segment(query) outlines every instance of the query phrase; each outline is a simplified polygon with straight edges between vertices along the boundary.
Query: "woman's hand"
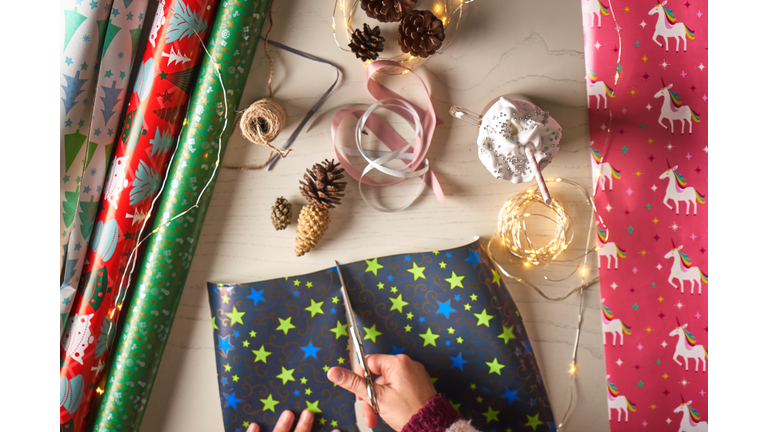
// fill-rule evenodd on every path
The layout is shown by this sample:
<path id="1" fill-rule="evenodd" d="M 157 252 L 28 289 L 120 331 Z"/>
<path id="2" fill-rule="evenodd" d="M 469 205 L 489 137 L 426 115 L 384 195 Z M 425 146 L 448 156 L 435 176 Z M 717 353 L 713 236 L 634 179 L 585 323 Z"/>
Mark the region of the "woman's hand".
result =
<path id="1" fill-rule="evenodd" d="M 283 411 L 272 432 L 291 432 L 291 427 L 294 420 L 294 414 L 288 410 Z M 310 432 L 312 428 L 314 418 L 313 413 L 307 410 L 304 410 L 301 415 L 294 431 L 295 432 Z M 251 423 L 245 432 L 259 432 L 260 429 L 257 423 Z"/>
<path id="2" fill-rule="evenodd" d="M 433 397 L 437 394 L 422 364 L 412 360 L 406 354 L 393 355 L 373 354 L 366 356 L 366 362 L 371 373 L 380 376 L 373 382 L 373 388 L 382 420 L 395 430 L 400 431 L 417 412 Z M 333 367 L 327 372 L 328 379 L 356 395 L 358 399 L 366 402 L 362 413 L 368 427 L 375 427 L 378 416 L 371 406 L 367 393 L 366 382 L 362 374 L 362 367 L 359 374 L 346 369 L 338 367 Z"/>

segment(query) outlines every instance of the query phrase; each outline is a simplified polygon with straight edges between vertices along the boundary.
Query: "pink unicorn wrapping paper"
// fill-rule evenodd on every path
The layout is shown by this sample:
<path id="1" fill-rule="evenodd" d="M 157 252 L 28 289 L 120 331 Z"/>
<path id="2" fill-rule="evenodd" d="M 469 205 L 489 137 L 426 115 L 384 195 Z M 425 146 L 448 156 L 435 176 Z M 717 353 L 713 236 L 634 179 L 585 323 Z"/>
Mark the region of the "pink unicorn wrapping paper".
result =
<path id="1" fill-rule="evenodd" d="M 582 0 L 590 135 L 592 150 L 596 208 L 603 221 L 597 233 L 606 369 L 606 384 L 611 431 L 706 431 L 708 427 L 708 206 L 708 78 L 707 1 L 698 0 L 666 0 L 659 4 L 645 1 Z"/>

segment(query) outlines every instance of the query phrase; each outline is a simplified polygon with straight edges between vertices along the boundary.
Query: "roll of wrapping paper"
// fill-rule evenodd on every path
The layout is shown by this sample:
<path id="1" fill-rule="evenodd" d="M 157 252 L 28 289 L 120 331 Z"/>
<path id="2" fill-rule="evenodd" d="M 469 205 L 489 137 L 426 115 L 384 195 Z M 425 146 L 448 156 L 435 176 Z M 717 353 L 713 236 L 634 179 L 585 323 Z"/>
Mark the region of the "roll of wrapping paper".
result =
<path id="1" fill-rule="evenodd" d="M 137 239 L 141 236 L 164 177 L 183 122 L 190 91 L 195 81 L 203 50 L 200 37 L 205 38 L 215 15 L 217 0 L 208 0 L 188 3 L 182 0 L 167 0 L 159 3 L 143 58 L 127 108 L 127 112 L 105 187 L 83 271 L 62 342 L 60 378 L 61 395 L 60 418 L 62 430 L 78 432 L 82 431 L 107 360 L 107 353 L 115 336 L 115 328 L 137 251 Z"/>
<path id="2" fill-rule="evenodd" d="M 60 69 L 61 96 L 60 117 L 60 273 L 64 268 L 67 248 L 78 206 L 87 146 L 86 144 L 94 99 L 93 93 L 99 68 L 98 64 L 100 51 L 104 41 L 113 1 L 84 3 L 80 0 L 60 0 L 60 20 L 64 33 L 60 41 L 61 58 Z"/>
<path id="3" fill-rule="evenodd" d="M 86 157 L 80 188 L 79 201 L 72 204 L 77 208 L 67 249 L 63 278 L 60 288 L 60 333 L 63 333 L 84 264 L 84 260 L 94 225 L 94 221 L 109 164 L 111 160 L 115 143 L 119 135 L 119 123 L 127 96 L 127 88 L 143 25 L 145 21 L 148 0 L 135 0 L 131 2 L 125 2 L 126 8 L 115 8 L 116 14 L 111 14 L 106 27 L 99 72 L 96 84 L 90 127 L 90 133 L 80 137 L 88 142 L 84 144 Z"/>
<path id="4" fill-rule="evenodd" d="M 144 261 L 137 276 L 135 293 L 130 302 L 122 331 L 94 425 L 93 431 L 137 431 L 145 411 L 187 277 L 213 190 L 219 161 L 234 126 L 236 113 L 254 55 L 270 0 L 255 1 L 230 1 L 223 4 L 216 18 L 208 48 L 215 62 L 204 57 L 199 79 L 191 100 L 188 114 L 189 126 L 182 132 L 178 152 L 169 170 L 168 189 L 162 193 L 154 229 L 158 231 L 149 238 Z M 222 91 L 221 81 L 227 90 Z M 174 218 L 188 210 L 182 217 Z"/>

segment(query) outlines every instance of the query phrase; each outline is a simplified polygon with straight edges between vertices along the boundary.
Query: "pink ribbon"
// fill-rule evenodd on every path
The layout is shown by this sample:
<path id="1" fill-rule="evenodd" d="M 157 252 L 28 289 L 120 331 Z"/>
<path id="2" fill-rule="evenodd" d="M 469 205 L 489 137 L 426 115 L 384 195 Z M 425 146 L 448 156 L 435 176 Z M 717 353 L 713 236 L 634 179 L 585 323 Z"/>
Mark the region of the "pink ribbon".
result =
<path id="1" fill-rule="evenodd" d="M 421 123 L 422 133 L 417 135 L 411 149 L 401 152 L 409 155 L 400 158 L 407 159 L 413 159 L 405 167 L 410 173 L 424 168 L 426 155 L 429 149 L 436 125 L 444 123 L 437 118 L 426 86 L 419 76 L 414 73 L 421 83 L 428 97 L 429 101 L 427 110 L 421 109 L 397 93 L 380 84 L 372 78 L 375 72 L 386 67 L 393 67 L 413 72 L 403 64 L 387 60 L 381 60 L 370 63 L 367 69 L 367 86 L 369 93 L 379 101 L 387 100 L 386 108 L 408 120 L 412 117 L 408 108 L 415 110 Z M 364 114 L 365 110 L 342 109 L 335 114 L 332 121 L 331 134 L 335 152 L 342 166 L 353 179 L 364 184 L 381 187 L 394 185 L 403 182 L 407 178 L 401 178 L 388 183 L 380 183 L 365 177 L 361 171 L 352 166 L 336 145 L 336 132 L 342 121 L 349 115 L 354 115 L 358 120 Z M 371 132 L 391 150 L 395 152 L 411 145 L 406 141 L 386 123 L 373 113 L 367 119 L 366 124 L 367 130 Z M 419 176 L 427 186 L 431 188 L 440 202 L 445 204 L 444 194 L 438 180 L 430 167 L 423 175 Z"/>

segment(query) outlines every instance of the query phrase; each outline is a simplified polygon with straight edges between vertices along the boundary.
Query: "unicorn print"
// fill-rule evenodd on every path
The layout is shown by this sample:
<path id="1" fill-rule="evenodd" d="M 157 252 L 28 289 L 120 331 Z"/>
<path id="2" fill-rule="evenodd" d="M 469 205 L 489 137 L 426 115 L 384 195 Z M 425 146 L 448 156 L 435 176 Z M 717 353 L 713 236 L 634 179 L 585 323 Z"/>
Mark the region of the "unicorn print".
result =
<path id="1" fill-rule="evenodd" d="M 685 401 L 681 394 L 682 404 L 675 408 L 674 413 L 678 413 L 682 412 L 683 416 L 681 420 L 680 427 L 678 432 L 708 432 L 708 425 L 706 421 L 702 421 L 698 412 L 691 405 L 692 401 L 685 402 Z"/>
<path id="2" fill-rule="evenodd" d="M 701 294 L 702 283 L 708 284 L 708 275 L 695 266 L 691 266 L 691 261 L 687 254 L 682 252 L 683 245 L 675 247 L 673 242 L 673 249 L 668 252 L 664 257 L 666 259 L 674 259 L 668 280 L 676 289 L 678 288 L 673 280 L 677 279 L 680 283 L 681 294 L 684 293 L 684 285 L 686 281 L 691 281 L 691 294 L 693 295 L 695 286 L 698 284 L 699 289 L 697 294 Z"/>
<path id="3" fill-rule="evenodd" d="M 613 179 L 621 179 L 620 171 L 614 168 L 610 163 L 602 161 L 602 155 L 593 147 L 591 147 L 592 153 L 592 167 L 598 182 L 602 186 L 602 190 L 605 191 L 605 184 L 607 179 L 609 182 L 609 189 L 612 190 Z"/>
<path id="4" fill-rule="evenodd" d="M 602 81 L 598 81 L 596 76 L 590 68 L 589 75 L 589 80 L 587 81 L 588 91 L 587 89 L 588 97 L 588 109 L 589 107 L 590 97 L 595 95 L 597 105 L 596 109 L 600 110 L 600 101 L 604 100 L 604 108 L 608 110 L 608 98 L 615 98 L 615 91 L 609 87 Z M 598 0 L 591 0 L 596 2 Z"/>
<path id="5" fill-rule="evenodd" d="M 673 360 L 678 364 L 682 366 L 682 362 L 678 361 L 678 357 L 684 357 L 686 372 L 688 369 L 688 359 L 692 358 L 695 359 L 695 371 L 698 372 L 699 360 L 701 360 L 703 372 L 706 372 L 706 363 L 708 359 L 708 351 L 702 346 L 697 344 L 696 339 L 687 329 L 687 323 L 681 326 L 678 319 L 678 327 L 671 331 L 669 335 L 671 337 L 678 336 L 678 339 L 673 356 Z"/>
<path id="6" fill-rule="evenodd" d="M 612 259 L 614 262 L 614 269 L 618 269 L 618 258 L 626 258 L 626 251 L 617 246 L 614 242 L 608 242 L 600 246 L 598 250 L 598 268 L 600 268 L 600 261 L 603 256 L 607 257 L 606 269 L 610 269 L 610 264 Z"/>
<path id="7" fill-rule="evenodd" d="M 661 107 L 660 115 L 658 122 L 667 130 L 667 126 L 663 123 L 664 118 L 668 120 L 670 124 L 669 130 L 674 134 L 674 120 L 681 120 L 681 134 L 684 134 L 684 128 L 687 121 L 689 125 L 689 135 L 692 134 L 692 126 L 693 122 L 700 123 L 700 114 L 696 113 L 693 109 L 686 105 L 681 105 L 681 101 L 677 93 L 672 91 L 673 84 L 665 85 L 662 79 L 663 88 L 654 95 L 654 98 L 664 97 L 664 101 Z"/>
<path id="8" fill-rule="evenodd" d="M 620 422 L 622 410 L 625 414 L 625 422 L 628 422 L 628 412 L 636 412 L 636 408 L 626 396 L 618 394 L 617 387 L 609 381 L 610 375 L 606 375 L 608 394 L 609 422 L 611 419 L 611 411 L 616 408 L 618 415 L 618 422 Z"/>
<path id="9" fill-rule="evenodd" d="M 610 9 L 598 0 L 582 0 L 582 7 L 583 13 L 588 14 L 591 18 L 591 28 L 594 28 L 594 22 L 596 16 L 598 20 L 598 28 L 602 27 L 601 26 L 601 15 L 610 16 Z"/>
<path id="10" fill-rule="evenodd" d="M 668 179 L 668 184 L 663 202 L 671 211 L 672 207 L 667 201 L 671 200 L 675 201 L 675 211 L 679 216 L 679 202 L 683 200 L 686 204 L 686 215 L 690 214 L 690 205 L 693 204 L 694 208 L 694 215 L 697 215 L 697 204 L 706 204 L 705 196 L 699 193 L 692 187 L 687 187 L 687 182 L 685 178 L 676 171 L 678 166 L 671 167 L 660 175 L 659 180 Z"/>
<path id="11" fill-rule="evenodd" d="M 652 38 L 659 46 L 663 46 L 656 38 L 661 35 L 665 41 L 666 51 L 669 51 L 669 38 L 674 38 L 676 42 L 676 52 L 679 52 L 679 44 L 682 39 L 684 46 L 684 52 L 687 51 L 687 39 L 694 40 L 695 36 L 694 31 L 689 29 L 686 25 L 681 22 L 677 24 L 675 15 L 671 9 L 666 8 L 667 0 L 663 1 L 665 2 L 656 5 L 649 11 L 648 15 L 659 14 L 655 28 L 655 32 Z"/>
<path id="12" fill-rule="evenodd" d="M 606 340 L 606 333 L 613 333 L 613 346 L 615 346 L 617 335 L 620 337 L 620 345 L 623 346 L 623 334 L 632 335 L 631 328 L 627 326 L 618 318 L 613 318 L 613 314 L 608 307 L 601 303 L 602 309 L 603 343 L 605 346 Z"/>

